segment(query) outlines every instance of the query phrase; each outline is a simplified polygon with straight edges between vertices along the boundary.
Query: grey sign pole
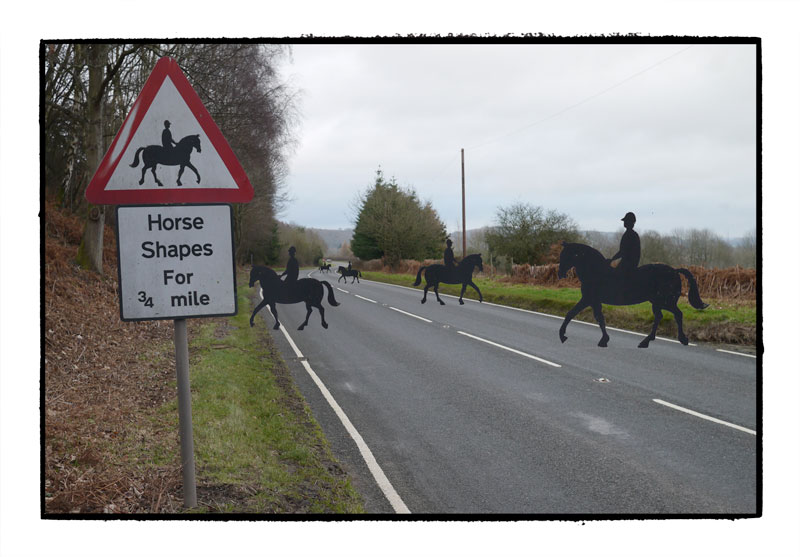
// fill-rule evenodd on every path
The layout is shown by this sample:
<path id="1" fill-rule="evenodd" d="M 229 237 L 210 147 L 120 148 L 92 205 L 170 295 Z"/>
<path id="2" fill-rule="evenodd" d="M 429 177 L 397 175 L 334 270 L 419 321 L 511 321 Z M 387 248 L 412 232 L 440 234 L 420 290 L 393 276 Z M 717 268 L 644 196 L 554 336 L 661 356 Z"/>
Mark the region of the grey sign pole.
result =
<path id="1" fill-rule="evenodd" d="M 193 437 L 189 372 L 188 341 L 186 319 L 174 319 L 175 330 L 174 334 L 176 361 L 180 441 L 184 502 L 184 507 L 189 508 L 197 506 L 194 454 L 193 449 Z"/>

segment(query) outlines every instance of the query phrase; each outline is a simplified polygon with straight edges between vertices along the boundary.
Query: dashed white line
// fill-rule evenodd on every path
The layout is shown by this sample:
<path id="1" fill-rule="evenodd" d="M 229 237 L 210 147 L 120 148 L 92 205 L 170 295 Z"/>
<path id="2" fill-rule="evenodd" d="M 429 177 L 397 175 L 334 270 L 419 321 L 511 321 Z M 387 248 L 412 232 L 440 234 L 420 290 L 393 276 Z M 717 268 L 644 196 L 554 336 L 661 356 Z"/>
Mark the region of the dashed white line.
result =
<path id="1" fill-rule="evenodd" d="M 281 324 L 280 329 L 289 343 L 297 357 L 301 359 L 301 363 L 322 394 L 325 399 L 334 411 L 349 434 L 356 444 L 368 468 L 372 474 L 377 484 L 397 514 L 408 514 L 410 511 L 390 482 L 362 437 L 324 384 L 314 371 L 284 327 Z"/>
<path id="2" fill-rule="evenodd" d="M 345 293 L 349 294 L 349 291 L 342 289 L 338 287 L 336 287 L 337 289 L 338 290 Z"/>
<path id="3" fill-rule="evenodd" d="M 488 302 L 482 302 L 469 298 L 464 298 L 465 301 L 476 303 L 482 303 L 486 305 L 528 313 L 545 317 L 556 319 L 563 320 L 563 316 L 559 316 L 516 307 Z M 648 334 L 607 326 L 607 330 L 631 334 L 643 337 L 649 336 Z M 369 282 L 420 292 L 420 289 L 409 287 L 365 279 L 362 280 Z M 570 322 L 596 327 L 600 324 L 574 319 Z M 678 340 L 657 336 L 656 339 L 680 344 Z M 448 294 L 440 293 L 440 296 L 444 296 L 449 298 L 458 299 L 458 296 Z M 689 343 L 688 346 L 698 346 L 694 343 Z"/>
<path id="4" fill-rule="evenodd" d="M 694 416 L 702 418 L 712 422 L 727 426 L 753 435 L 757 435 L 756 431 L 728 422 L 700 413 L 674 404 L 658 399 L 652 399 L 654 402 Z"/>
<path id="5" fill-rule="evenodd" d="M 721 352 L 725 353 L 730 354 L 747 357 L 755 359 L 757 359 L 757 356 L 755 355 L 732 351 L 721 349 L 717 349 L 715 350 Z"/>
<path id="6" fill-rule="evenodd" d="M 359 298 L 366 301 L 373 303 L 377 303 L 376 301 L 359 295 L 355 293 L 355 297 Z"/>
<path id="7" fill-rule="evenodd" d="M 561 365 L 515 349 L 478 337 L 462 331 L 458 331 L 458 333 L 468 337 L 491 345 L 517 354 L 546 364 L 555 367 L 561 367 Z"/>
<path id="8" fill-rule="evenodd" d="M 388 308 L 395 311 L 406 315 L 423 321 L 428 323 L 432 323 L 432 321 L 428 319 L 422 317 L 405 311 L 391 306 L 387 306 L 390 307 Z"/>

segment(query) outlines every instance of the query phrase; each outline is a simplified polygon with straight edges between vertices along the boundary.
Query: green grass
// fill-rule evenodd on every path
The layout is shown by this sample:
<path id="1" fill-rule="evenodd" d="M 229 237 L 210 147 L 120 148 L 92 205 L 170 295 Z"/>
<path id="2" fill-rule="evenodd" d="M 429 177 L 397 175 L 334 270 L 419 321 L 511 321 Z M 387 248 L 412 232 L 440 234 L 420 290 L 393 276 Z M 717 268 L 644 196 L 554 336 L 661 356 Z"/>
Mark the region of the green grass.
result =
<path id="1" fill-rule="evenodd" d="M 747 344 L 755 344 L 756 310 L 755 302 L 738 303 L 722 300 L 703 300 L 711 305 L 704 310 L 696 310 L 682 297 L 678 305 L 684 316 L 684 328 L 691 337 L 716 342 L 729 342 Z M 576 288 L 550 288 L 530 285 L 501 282 L 490 278 L 475 278 L 474 281 L 482 292 L 484 301 L 562 316 L 580 300 L 580 290 Z M 653 315 L 649 302 L 630 306 L 603 306 L 603 311 L 608 325 L 648 333 L 653 321 Z M 412 287 L 415 277 L 411 275 L 374 272 L 363 272 L 365 279 Z M 677 330 L 672 314 L 665 311 L 659 330 L 659 335 L 675 335 Z M 440 285 L 439 293 L 460 295 L 460 285 Z M 591 309 L 587 307 L 575 319 L 595 322 Z M 478 299 L 477 293 L 468 286 L 464 298 Z M 430 289 L 429 302 L 434 295 Z M 422 286 L 418 286 L 420 293 L 421 299 Z"/>
<path id="2" fill-rule="evenodd" d="M 250 290 L 239 283 L 239 314 L 226 320 L 205 323 L 191 335 L 191 378 L 195 451 L 198 483 L 221 487 L 219 491 L 247 495 L 227 502 L 223 496 L 214 508 L 220 512 L 264 512 L 363 513 L 360 497 L 343 474 L 333 474 L 329 470 L 340 470 L 321 430 L 288 376 L 288 372 L 269 350 L 264 327 L 249 327 Z"/>

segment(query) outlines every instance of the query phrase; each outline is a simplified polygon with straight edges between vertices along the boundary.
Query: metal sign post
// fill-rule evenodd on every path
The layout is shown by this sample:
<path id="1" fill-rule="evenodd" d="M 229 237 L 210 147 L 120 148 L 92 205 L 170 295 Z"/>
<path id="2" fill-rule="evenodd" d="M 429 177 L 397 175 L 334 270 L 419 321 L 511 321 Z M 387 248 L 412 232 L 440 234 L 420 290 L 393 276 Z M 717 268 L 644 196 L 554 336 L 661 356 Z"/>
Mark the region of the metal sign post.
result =
<path id="1" fill-rule="evenodd" d="M 191 405 L 191 396 L 189 376 L 189 361 L 187 327 L 185 319 L 175 319 L 174 324 L 175 329 L 174 334 L 178 398 L 179 426 L 181 457 L 184 500 L 184 507 L 193 507 L 197 505 L 195 470 Z"/>

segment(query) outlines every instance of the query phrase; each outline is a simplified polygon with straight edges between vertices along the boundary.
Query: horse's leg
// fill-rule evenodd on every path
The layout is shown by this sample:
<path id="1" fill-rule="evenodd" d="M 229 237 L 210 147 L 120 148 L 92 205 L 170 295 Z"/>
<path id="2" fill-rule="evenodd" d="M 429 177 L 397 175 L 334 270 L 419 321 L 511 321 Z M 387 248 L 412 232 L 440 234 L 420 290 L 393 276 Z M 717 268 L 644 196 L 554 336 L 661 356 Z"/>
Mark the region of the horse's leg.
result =
<path id="1" fill-rule="evenodd" d="M 250 320 L 250 326 L 253 327 L 254 325 L 254 318 L 257 313 L 265 306 L 266 306 L 268 302 L 266 299 L 262 299 L 262 300 L 255 308 L 252 313 Z"/>
<path id="2" fill-rule="evenodd" d="M 272 315 L 275 319 L 275 324 L 271 327 L 276 330 L 276 331 L 281 328 L 281 323 L 278 319 L 278 308 L 276 302 L 272 302 L 269 306 L 269 309 L 272 313 Z"/>
<path id="3" fill-rule="evenodd" d="M 600 341 L 598 344 L 599 347 L 607 347 L 609 337 L 606 331 L 605 320 L 604 316 L 602 312 L 602 304 L 598 302 L 592 305 L 594 316 L 599 325 L 602 332 L 602 336 Z"/>
<path id="4" fill-rule="evenodd" d="M 184 165 L 180 165 L 179 172 L 177 178 L 177 186 L 182 186 L 181 177 L 185 169 L 185 167 Z"/>
<path id="5" fill-rule="evenodd" d="M 145 175 L 147 168 L 147 166 L 143 164 L 141 176 L 141 178 L 139 182 L 139 185 L 143 185 L 145 179 Z"/>
<path id="6" fill-rule="evenodd" d="M 482 294 L 481 292 L 475 283 L 470 279 L 468 283 L 469 285 L 473 287 L 473 288 L 479 295 L 479 302 L 483 303 L 482 302 Z"/>
<path id="7" fill-rule="evenodd" d="M 426 301 L 428 290 L 430 287 L 429 283 L 426 282 L 423 293 L 423 297 L 421 301 L 421 302 L 423 305 Z"/>
<path id="8" fill-rule="evenodd" d="M 197 178 L 197 183 L 200 183 L 201 179 L 201 178 L 198 171 L 197 170 L 191 163 L 192 162 L 187 162 L 186 165 L 187 166 L 196 174 Z"/>
<path id="9" fill-rule="evenodd" d="M 654 322 L 650 334 L 641 341 L 638 346 L 640 348 L 647 348 L 650 342 L 656 339 L 656 332 L 659 324 L 663 316 L 660 306 L 653 304 L 652 309 L 654 316 Z"/>
<path id="10" fill-rule="evenodd" d="M 441 299 L 439 296 L 438 289 L 439 283 L 438 281 L 434 283 L 434 290 L 436 297 L 437 301 L 441 304 L 439 305 L 445 305 L 445 304 Z"/>
<path id="11" fill-rule="evenodd" d="M 682 319 L 683 315 L 681 311 L 678 307 L 676 301 L 673 301 L 670 306 L 666 307 L 666 309 L 673 313 L 678 329 L 678 338 L 682 345 L 688 345 L 689 343 L 688 337 L 685 334 L 683 328 Z"/>
<path id="12" fill-rule="evenodd" d="M 591 304 L 583 298 L 581 298 L 572 309 L 568 311 L 562 324 L 559 330 L 559 337 L 562 343 L 566 341 L 568 337 L 567 338 L 565 334 L 568 323 L 581 311 Z"/>
<path id="13" fill-rule="evenodd" d="M 156 172 L 156 166 L 158 165 L 153 165 L 151 168 L 152 173 L 156 182 L 159 187 L 163 187 L 163 185 L 157 177 Z"/>
<path id="14" fill-rule="evenodd" d="M 318 309 L 321 316 L 321 323 L 323 327 L 323 328 L 327 329 L 328 325 L 326 321 L 325 320 L 325 312 L 324 308 L 321 303 L 321 300 L 316 302 L 317 303 L 313 306 Z"/>
<path id="15" fill-rule="evenodd" d="M 308 323 L 309 318 L 312 312 L 312 306 L 310 302 L 306 301 L 305 304 L 306 304 L 307 312 L 305 320 L 298 328 L 298 330 L 303 330 Z"/>

